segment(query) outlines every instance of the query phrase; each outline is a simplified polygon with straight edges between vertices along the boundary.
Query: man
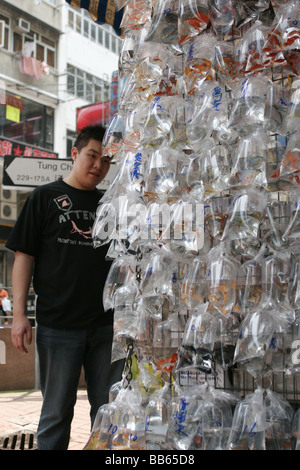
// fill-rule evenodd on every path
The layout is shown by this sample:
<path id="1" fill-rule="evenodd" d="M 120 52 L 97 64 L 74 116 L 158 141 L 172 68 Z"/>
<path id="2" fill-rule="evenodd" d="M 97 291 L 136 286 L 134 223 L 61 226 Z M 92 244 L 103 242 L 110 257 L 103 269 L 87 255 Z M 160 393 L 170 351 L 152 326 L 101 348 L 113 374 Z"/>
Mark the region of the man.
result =
<path id="1" fill-rule="evenodd" d="M 104 312 L 102 305 L 102 292 L 110 265 L 105 259 L 106 247 L 94 248 L 91 233 L 96 209 L 102 194 L 96 187 L 105 177 L 109 169 L 109 159 L 102 155 L 102 140 L 105 129 L 97 127 L 87 127 L 80 133 L 72 149 L 73 169 L 66 178 L 37 188 L 31 193 L 24 206 L 6 245 L 15 252 L 15 258 L 12 277 L 13 309 L 12 341 L 14 346 L 25 353 L 32 339 L 31 325 L 26 316 L 26 303 L 28 291 L 33 273 L 33 286 L 37 296 L 36 314 L 37 326 L 37 345 L 40 367 L 40 378 L 43 402 L 37 437 L 39 450 L 64 450 L 68 447 L 71 424 L 81 370 L 84 366 L 88 397 L 91 405 L 91 420 L 92 424 L 100 406 L 108 401 L 108 392 L 111 385 L 121 379 L 123 364 L 119 361 L 110 364 L 113 323 L 112 312 Z"/>

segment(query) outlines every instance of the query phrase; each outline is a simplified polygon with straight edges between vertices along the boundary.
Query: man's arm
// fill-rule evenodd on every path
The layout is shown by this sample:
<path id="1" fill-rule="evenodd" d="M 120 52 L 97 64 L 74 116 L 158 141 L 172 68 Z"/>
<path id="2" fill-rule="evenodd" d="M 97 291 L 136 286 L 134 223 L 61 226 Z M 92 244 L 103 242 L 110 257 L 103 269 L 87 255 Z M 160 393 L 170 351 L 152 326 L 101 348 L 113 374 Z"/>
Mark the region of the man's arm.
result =
<path id="1" fill-rule="evenodd" d="M 13 346 L 26 354 L 28 351 L 24 344 L 24 337 L 26 337 L 26 343 L 31 345 L 32 337 L 32 330 L 30 322 L 27 317 L 26 312 L 26 308 L 27 298 L 32 276 L 33 269 L 34 257 L 18 251 L 15 254 L 15 259 L 13 267 L 12 278 L 13 308 L 13 321 L 11 334 Z"/>

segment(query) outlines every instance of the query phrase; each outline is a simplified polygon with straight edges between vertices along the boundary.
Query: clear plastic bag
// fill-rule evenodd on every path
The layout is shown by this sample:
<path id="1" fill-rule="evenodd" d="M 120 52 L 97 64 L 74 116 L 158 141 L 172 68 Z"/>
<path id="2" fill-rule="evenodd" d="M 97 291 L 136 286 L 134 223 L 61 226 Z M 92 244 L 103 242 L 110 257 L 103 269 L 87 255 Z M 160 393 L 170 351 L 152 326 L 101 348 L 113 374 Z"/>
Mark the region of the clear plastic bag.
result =
<path id="1" fill-rule="evenodd" d="M 112 119 L 107 129 L 103 138 L 103 155 L 109 156 L 112 162 L 118 160 L 123 144 L 123 131 L 124 127 L 123 118 L 120 114 L 115 114 Z"/>
<path id="2" fill-rule="evenodd" d="M 250 187 L 252 188 L 256 186 L 263 188 L 267 188 L 266 166 L 268 147 L 268 137 L 266 133 L 257 129 L 255 132 L 241 139 L 237 147 L 235 155 L 233 157 L 233 164 L 228 181 L 228 186 L 232 189 L 241 189 L 246 187 Z"/>
<path id="3" fill-rule="evenodd" d="M 114 297 L 117 289 L 122 286 L 126 285 L 129 280 L 135 278 L 136 274 L 136 261 L 131 257 L 124 257 L 115 259 L 113 262 L 108 273 L 103 291 L 103 306 L 106 311 L 114 307 Z"/>
<path id="4" fill-rule="evenodd" d="M 286 195 L 282 200 L 274 199 L 270 197 L 267 205 L 263 213 L 261 229 L 261 238 L 271 250 L 283 250 L 288 248 L 288 240 L 284 236 L 291 218 L 291 204 L 289 195 Z"/>
<path id="5" fill-rule="evenodd" d="M 246 239 L 253 240 L 257 240 L 259 236 L 259 230 L 262 213 L 267 202 L 266 195 L 262 192 L 250 188 L 247 190 L 243 190 L 235 197 L 230 206 L 228 219 L 225 226 L 222 241 Z"/>
<path id="6" fill-rule="evenodd" d="M 192 111 L 191 116 L 188 116 L 187 136 L 190 144 L 195 140 L 190 137 L 194 134 L 190 135 L 193 128 L 197 126 L 200 130 L 201 128 L 213 131 L 217 131 L 223 128 L 222 127 L 228 123 L 228 101 L 224 86 L 217 81 L 213 80 L 202 83 L 201 91 L 197 91 L 192 98 Z"/>
<path id="7" fill-rule="evenodd" d="M 295 412 L 294 414 L 292 427 L 293 433 L 293 449 L 296 450 L 300 450 L 300 409 L 298 408 Z"/>
<path id="8" fill-rule="evenodd" d="M 116 290 L 113 298 L 114 308 L 114 339 L 123 338 L 128 338 L 135 339 L 137 333 L 139 321 L 139 312 L 137 308 L 137 299 L 139 292 L 137 280 L 132 277 L 125 285 L 120 287 Z"/>
<path id="9" fill-rule="evenodd" d="M 163 0 L 160 2 L 156 2 L 154 7 L 154 11 L 150 30 L 145 40 L 148 41 L 166 44 L 176 44 L 178 40 L 178 2 L 174 0 Z"/>
<path id="10" fill-rule="evenodd" d="M 175 373 L 191 370 L 203 372 L 209 375 L 212 371 L 212 353 L 214 346 L 217 324 L 212 314 L 207 311 L 208 304 L 203 304 L 193 311 L 190 315 L 186 324 L 181 345 L 178 351 L 178 357 L 175 369 Z"/>
<path id="11" fill-rule="evenodd" d="M 265 354 L 269 349 L 273 335 L 276 329 L 276 322 L 273 317 L 273 309 L 263 308 L 258 307 L 258 309 L 248 313 L 245 317 L 241 324 L 239 337 L 236 345 L 234 357 L 234 362 L 240 365 L 250 373 L 255 378 L 260 377 L 263 375 L 265 367 Z"/>
<path id="12" fill-rule="evenodd" d="M 235 409 L 233 419 L 232 426 L 227 446 L 228 450 L 254 450 L 258 451 L 265 450 L 265 439 L 266 417 L 266 410 L 263 398 L 263 390 L 259 388 L 253 392 L 255 393 L 248 395 L 238 403 Z"/>
<path id="13" fill-rule="evenodd" d="M 231 257 L 222 242 L 219 246 L 212 248 L 207 258 L 206 286 L 207 290 L 207 300 L 209 303 L 209 310 L 218 312 L 222 316 L 226 317 L 231 313 L 232 309 L 236 303 L 236 289 L 237 273 L 240 265 L 238 261 Z"/>
<path id="14" fill-rule="evenodd" d="M 265 402 L 266 412 L 266 429 L 265 434 L 266 450 L 293 450 L 292 437 L 292 428 L 294 412 L 292 406 L 283 398 L 278 394 L 268 389 L 266 392 Z"/>
<path id="15" fill-rule="evenodd" d="M 179 450 L 183 451 L 192 449 L 196 449 L 201 446 L 201 437 L 199 440 L 198 432 L 198 428 L 200 416 L 196 414 L 199 405 L 199 401 L 201 398 L 201 389 L 196 391 L 192 390 L 188 390 L 185 394 L 181 393 L 174 401 L 171 417 L 169 421 L 169 424 L 167 436 L 167 448 L 171 450 Z"/>
<path id="16" fill-rule="evenodd" d="M 266 250 L 265 245 L 264 245 L 255 257 L 245 262 L 240 267 L 237 276 L 237 303 L 241 310 L 243 316 L 258 307 L 262 299 L 263 294 L 262 279 L 262 267 L 263 257 Z"/>
<path id="17" fill-rule="evenodd" d="M 143 136 L 141 142 L 148 148 L 155 148 L 163 144 L 172 141 L 174 133 L 173 128 L 173 112 L 172 106 L 174 102 L 172 97 L 164 96 L 158 96 L 153 99 L 150 105 L 148 113 L 145 120 Z"/>
<path id="18" fill-rule="evenodd" d="M 141 404 L 141 397 L 136 389 L 128 389 L 121 390 L 115 400 L 106 406 L 103 413 L 99 431 L 98 450 L 145 450 L 146 445 L 145 440 L 145 412 Z"/>
<path id="19" fill-rule="evenodd" d="M 192 156 L 187 172 L 187 183 L 190 189 L 191 196 L 201 200 L 201 198 L 205 200 L 221 193 L 221 192 L 229 188 L 229 178 L 230 174 L 229 165 L 229 156 L 228 151 L 225 146 L 217 145 L 211 139 L 203 142 L 201 151 L 197 152 L 196 156 Z"/>
<path id="20" fill-rule="evenodd" d="M 187 93 L 191 95 L 197 90 L 201 91 L 201 86 L 205 80 L 211 80 L 213 76 L 213 69 L 215 53 L 215 48 L 217 41 L 215 37 L 210 33 L 203 33 L 200 35 L 195 37 L 189 46 L 184 64 L 184 79 Z"/>
<path id="21" fill-rule="evenodd" d="M 271 94 L 272 84 L 265 76 L 260 74 L 256 75 L 251 75 L 244 79 L 244 80 L 240 78 L 233 86 L 232 93 L 233 105 L 229 117 L 229 126 L 242 135 L 247 135 L 264 125 L 268 103 L 268 98 Z"/>
<path id="22" fill-rule="evenodd" d="M 178 349 L 181 343 L 182 333 L 182 327 L 178 318 L 178 313 L 170 314 L 168 319 L 161 322 L 156 326 L 153 339 L 153 361 L 157 369 L 157 370 L 171 373 L 175 366 L 178 355 Z"/>
<path id="23" fill-rule="evenodd" d="M 212 0 L 208 2 L 208 6 L 209 18 L 212 24 L 213 29 L 218 37 L 223 38 L 230 29 L 234 25 L 235 19 L 235 11 L 232 0 Z"/>
<path id="24" fill-rule="evenodd" d="M 233 414 L 232 409 L 237 400 L 234 396 L 221 390 L 214 389 L 210 387 L 203 395 L 203 399 L 199 402 L 199 407 L 196 413 L 200 415 L 198 433 L 201 438 L 201 446 L 199 450 L 215 451 L 226 450 L 226 448 L 231 429 L 233 418 Z"/>
<path id="25" fill-rule="evenodd" d="M 205 301 L 206 293 L 206 288 L 205 279 L 207 262 L 204 258 L 200 258 L 196 257 L 191 260 L 191 262 L 186 264 L 185 270 L 181 286 L 181 297 L 188 307 L 192 309 L 196 308 Z"/>
<path id="26" fill-rule="evenodd" d="M 121 28 L 130 29 L 137 29 L 146 23 L 151 21 L 151 0 L 129 0 L 125 6 L 122 18 L 120 25 Z"/>
<path id="27" fill-rule="evenodd" d="M 238 77 L 238 68 L 236 62 L 236 55 L 234 42 L 230 41 L 218 41 L 215 48 L 215 57 L 214 62 L 216 71 L 221 82 L 231 88 Z M 215 0 L 213 1 L 219 1 Z"/>
<path id="28" fill-rule="evenodd" d="M 171 149 L 167 146 L 162 146 L 150 153 L 145 171 L 145 186 L 144 195 L 147 200 L 154 200 L 171 192 L 177 184 L 176 182 L 178 163 L 181 157 L 181 153 L 179 151 Z"/>
<path id="29" fill-rule="evenodd" d="M 207 27 L 209 22 L 208 11 L 208 0 L 179 0 L 178 31 L 178 41 L 180 45 L 188 41 L 195 36 L 201 34 Z"/>
<path id="30" fill-rule="evenodd" d="M 150 395 L 149 400 L 145 408 L 146 420 L 146 446 L 147 450 L 165 450 L 166 446 L 166 441 L 170 417 L 171 415 L 171 404 L 174 392 L 173 387 L 167 382 L 162 388 Z"/>

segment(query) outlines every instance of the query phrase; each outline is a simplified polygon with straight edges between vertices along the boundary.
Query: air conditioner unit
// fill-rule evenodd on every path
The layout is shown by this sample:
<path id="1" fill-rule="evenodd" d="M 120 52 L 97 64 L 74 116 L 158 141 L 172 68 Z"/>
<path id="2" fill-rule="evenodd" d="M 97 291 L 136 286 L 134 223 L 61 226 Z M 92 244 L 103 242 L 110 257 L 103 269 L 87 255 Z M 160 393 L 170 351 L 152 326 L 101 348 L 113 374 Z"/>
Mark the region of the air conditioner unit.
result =
<path id="1" fill-rule="evenodd" d="M 30 22 L 26 20 L 23 18 L 18 18 L 17 23 L 17 28 L 19 31 L 26 32 L 30 32 Z"/>
<path id="2" fill-rule="evenodd" d="M 0 219 L 5 220 L 16 221 L 17 217 L 17 205 L 15 204 L 1 202 L 0 211 Z"/>
<path id="3" fill-rule="evenodd" d="M 0 198 L 1 196 L 1 202 L 17 203 L 17 191 L 15 190 L 5 189 L 1 188 L 1 193 Z"/>

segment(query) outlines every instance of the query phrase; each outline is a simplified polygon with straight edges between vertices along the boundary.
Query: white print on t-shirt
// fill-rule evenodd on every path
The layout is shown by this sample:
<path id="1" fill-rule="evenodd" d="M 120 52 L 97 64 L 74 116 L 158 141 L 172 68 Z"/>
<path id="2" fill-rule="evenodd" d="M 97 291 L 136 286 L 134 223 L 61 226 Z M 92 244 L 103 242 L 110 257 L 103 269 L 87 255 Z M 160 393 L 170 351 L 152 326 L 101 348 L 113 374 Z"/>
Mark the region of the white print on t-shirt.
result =
<path id="1" fill-rule="evenodd" d="M 77 244 L 76 240 L 72 239 L 73 234 L 78 234 L 79 236 L 92 241 L 92 226 L 95 220 L 95 212 L 91 212 L 86 210 L 72 210 L 73 204 L 68 195 L 63 195 L 58 197 L 54 200 L 56 204 L 61 211 L 58 216 L 58 224 L 70 224 L 70 232 L 71 238 L 64 238 L 58 237 L 57 241 L 58 243 Z M 87 221 L 91 222 L 87 231 L 86 223 L 84 229 L 80 229 L 81 221 Z M 90 245 L 90 242 L 80 242 L 79 240 L 78 244 Z"/>

